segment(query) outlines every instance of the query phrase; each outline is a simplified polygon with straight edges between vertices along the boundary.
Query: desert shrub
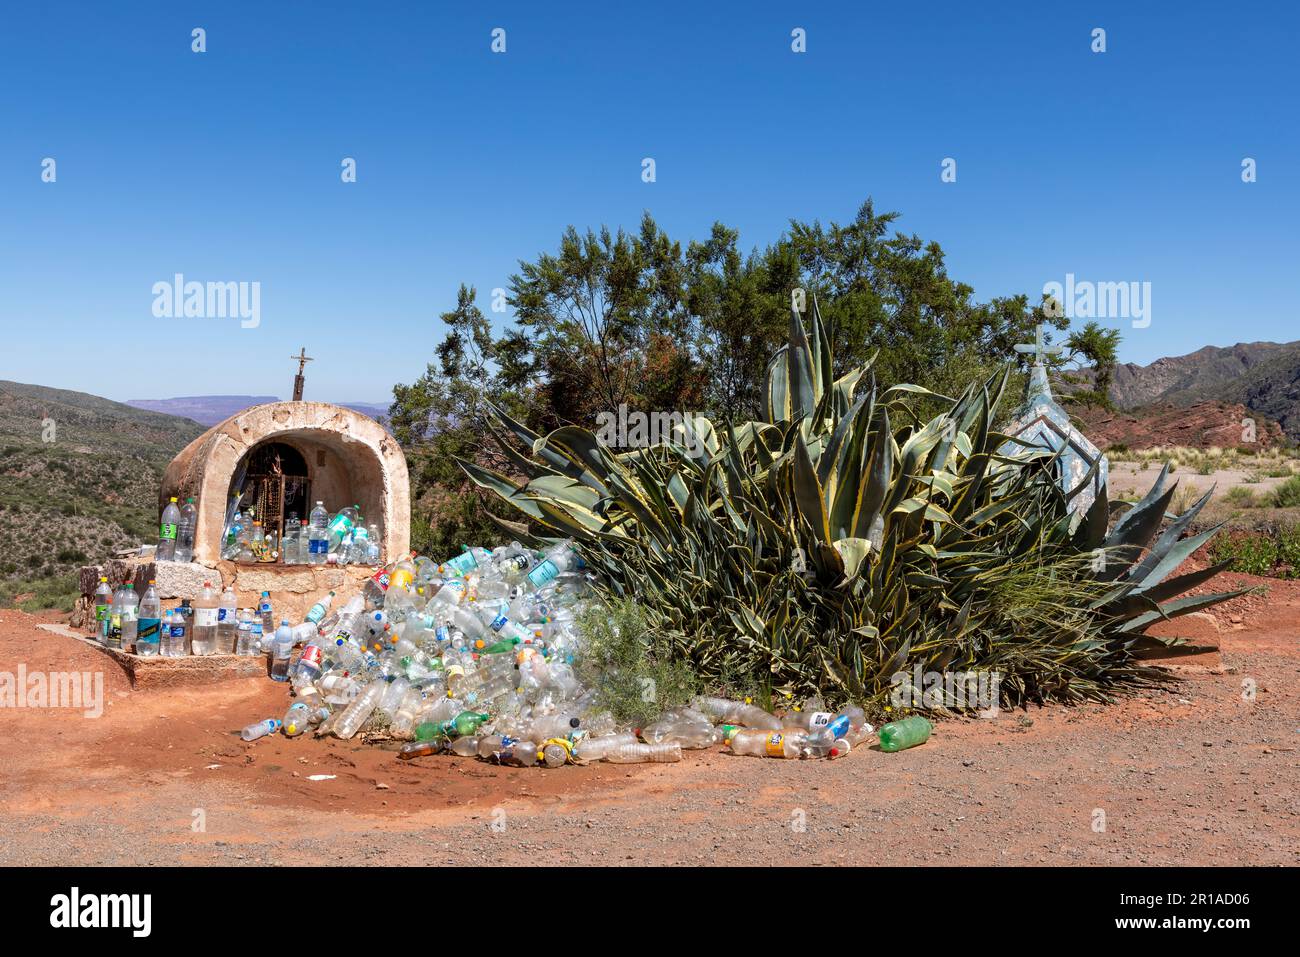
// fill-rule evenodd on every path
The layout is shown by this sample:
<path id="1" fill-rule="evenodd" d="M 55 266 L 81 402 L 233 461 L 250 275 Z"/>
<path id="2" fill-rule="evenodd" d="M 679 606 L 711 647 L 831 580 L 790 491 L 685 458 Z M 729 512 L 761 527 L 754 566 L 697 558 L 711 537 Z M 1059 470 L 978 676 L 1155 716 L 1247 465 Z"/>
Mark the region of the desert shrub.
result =
<path id="1" fill-rule="evenodd" d="M 578 628 L 584 639 L 584 653 L 575 663 L 575 671 L 586 684 L 595 689 L 602 706 L 608 709 L 618 721 L 641 727 L 657 718 L 664 710 L 687 704 L 697 691 L 696 676 L 687 663 L 673 655 L 671 646 L 664 640 L 662 629 L 652 624 L 645 610 L 633 601 L 623 600 L 588 609 L 578 620 Z"/>
<path id="2" fill-rule="evenodd" d="M 1274 504 L 1280 508 L 1300 506 L 1300 476 L 1293 476 L 1277 487 L 1274 492 Z"/>
<path id="3" fill-rule="evenodd" d="M 1224 499 L 1227 503 L 1235 507 L 1248 508 L 1258 507 L 1261 503 L 1254 491 L 1243 486 L 1234 486 L 1225 494 Z"/>

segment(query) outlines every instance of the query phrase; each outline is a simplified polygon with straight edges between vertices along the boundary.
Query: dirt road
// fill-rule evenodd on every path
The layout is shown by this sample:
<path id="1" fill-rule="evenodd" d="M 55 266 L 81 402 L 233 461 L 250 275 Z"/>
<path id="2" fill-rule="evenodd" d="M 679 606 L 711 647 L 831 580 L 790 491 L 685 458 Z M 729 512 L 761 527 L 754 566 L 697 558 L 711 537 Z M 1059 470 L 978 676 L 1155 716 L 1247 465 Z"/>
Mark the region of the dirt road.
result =
<path id="1" fill-rule="evenodd" d="M 1300 583 L 1273 583 L 1269 598 L 1251 603 L 1241 631 L 1224 621 L 1224 674 L 1199 673 L 1167 691 L 1144 693 L 1111 706 L 1055 707 L 942 723 L 928 745 L 892 756 L 864 748 L 836 761 L 792 762 L 693 752 L 681 764 L 623 767 L 605 764 L 553 770 L 497 768 L 471 759 L 432 757 L 403 764 L 389 750 L 333 740 L 271 738 L 245 745 L 236 730 L 257 719 L 282 714 L 289 700 L 284 686 L 255 678 L 201 689 L 137 692 L 99 651 L 35 628 L 40 617 L 0 611 L 0 672 L 85 671 L 104 673 L 105 713 L 95 720 L 64 709 L 0 708 L 0 864 L 529 864 L 1297 864 L 1300 856 Z"/>

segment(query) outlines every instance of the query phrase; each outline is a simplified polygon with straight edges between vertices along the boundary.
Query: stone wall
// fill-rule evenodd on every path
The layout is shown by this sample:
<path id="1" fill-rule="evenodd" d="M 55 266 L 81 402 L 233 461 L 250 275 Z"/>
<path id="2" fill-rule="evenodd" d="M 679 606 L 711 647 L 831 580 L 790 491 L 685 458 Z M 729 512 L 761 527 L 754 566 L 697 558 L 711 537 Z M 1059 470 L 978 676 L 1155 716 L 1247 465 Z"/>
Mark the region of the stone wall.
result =
<path id="1" fill-rule="evenodd" d="M 270 591 L 274 615 L 296 623 L 302 621 L 313 603 L 332 589 L 336 594 L 336 605 L 358 592 L 376 569 L 368 566 L 325 566 L 261 564 L 251 565 L 220 561 L 212 564 L 157 561 L 147 558 L 113 559 L 102 565 L 80 568 L 80 587 L 82 594 L 70 618 L 71 627 L 89 630 L 93 617 L 93 594 L 102 575 L 115 587 L 123 581 L 133 582 L 137 594 L 143 594 L 150 580 L 154 580 L 165 610 L 176 607 L 186 598 L 192 602 L 200 596 L 205 581 L 210 581 L 219 592 L 233 583 L 239 608 L 259 606 L 262 591 Z"/>

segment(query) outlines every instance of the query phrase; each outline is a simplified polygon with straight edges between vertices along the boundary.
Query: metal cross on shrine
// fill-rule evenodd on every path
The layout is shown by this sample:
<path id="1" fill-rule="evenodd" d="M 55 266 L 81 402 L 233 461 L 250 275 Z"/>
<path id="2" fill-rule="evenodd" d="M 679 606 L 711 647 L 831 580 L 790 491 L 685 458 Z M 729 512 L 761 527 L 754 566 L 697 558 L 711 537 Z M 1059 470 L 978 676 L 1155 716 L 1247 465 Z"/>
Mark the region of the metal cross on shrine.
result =
<path id="1" fill-rule="evenodd" d="M 1024 355 L 1033 354 L 1035 358 L 1035 365 L 1044 365 L 1044 359 L 1049 355 L 1059 355 L 1064 352 L 1065 348 L 1064 344 L 1058 344 L 1049 346 L 1044 343 L 1043 332 L 1043 323 L 1039 322 L 1036 328 L 1035 342 L 1030 344 L 1014 344 L 1014 350 L 1018 353 Z"/>
<path id="2" fill-rule="evenodd" d="M 298 372 L 294 379 L 293 396 L 294 401 L 302 401 L 305 380 L 304 373 L 305 363 L 313 360 L 313 358 L 306 356 L 305 347 L 301 347 L 299 355 L 289 357 L 298 361 L 299 365 Z"/>

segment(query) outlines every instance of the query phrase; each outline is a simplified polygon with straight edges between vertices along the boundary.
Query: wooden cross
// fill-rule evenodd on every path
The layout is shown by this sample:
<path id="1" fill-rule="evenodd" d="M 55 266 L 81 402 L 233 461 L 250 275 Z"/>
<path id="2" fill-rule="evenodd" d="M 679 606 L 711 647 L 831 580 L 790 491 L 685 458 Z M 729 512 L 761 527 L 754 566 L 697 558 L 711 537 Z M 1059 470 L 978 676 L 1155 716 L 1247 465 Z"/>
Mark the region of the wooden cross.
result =
<path id="1" fill-rule="evenodd" d="M 298 361 L 299 365 L 298 373 L 295 377 L 294 383 L 293 400 L 298 401 L 302 400 L 305 379 L 304 375 L 305 363 L 309 361 L 313 361 L 312 357 L 306 356 L 305 347 L 301 347 L 299 355 L 289 357 Z"/>
<path id="2" fill-rule="evenodd" d="M 1049 355 L 1059 355 L 1064 352 L 1065 347 L 1062 343 L 1050 346 L 1044 344 L 1043 331 L 1043 325 L 1040 321 L 1036 328 L 1035 342 L 1030 344 L 1017 344 L 1013 347 L 1017 353 L 1024 355 L 1031 354 L 1035 355 L 1035 365 L 1044 365 L 1044 359 Z"/>

